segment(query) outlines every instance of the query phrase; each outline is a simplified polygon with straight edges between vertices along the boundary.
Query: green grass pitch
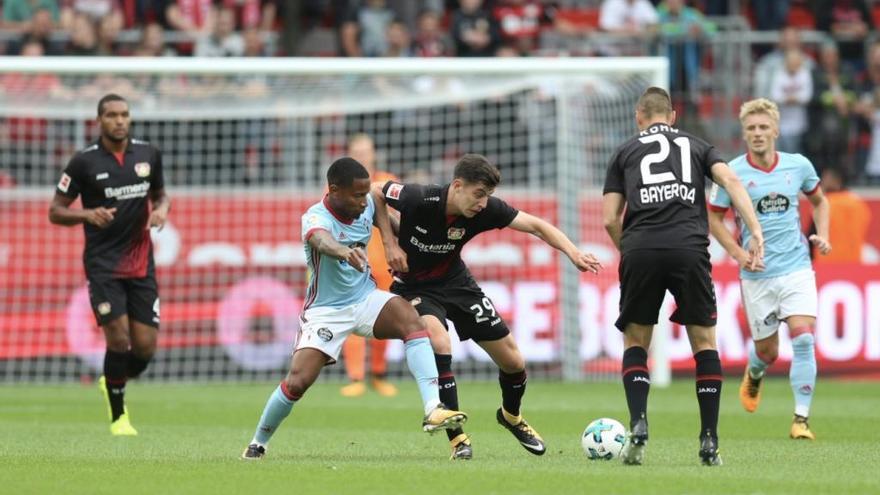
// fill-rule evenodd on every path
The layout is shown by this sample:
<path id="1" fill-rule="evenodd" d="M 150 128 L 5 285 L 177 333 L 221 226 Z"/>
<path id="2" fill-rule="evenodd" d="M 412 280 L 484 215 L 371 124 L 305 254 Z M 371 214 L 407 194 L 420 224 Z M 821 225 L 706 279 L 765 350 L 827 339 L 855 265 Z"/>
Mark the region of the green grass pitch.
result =
<path id="1" fill-rule="evenodd" d="M 878 493 L 878 436 L 880 392 L 879 383 L 820 380 L 810 422 L 819 439 L 814 443 L 788 440 L 792 406 L 791 393 L 786 380 L 768 380 L 759 412 L 749 415 L 742 410 L 737 399 L 738 380 L 730 376 L 724 386 L 719 439 L 725 466 L 709 468 L 698 465 L 698 411 L 692 381 L 680 379 L 670 389 L 652 389 L 649 405 L 651 437 L 643 467 L 622 466 L 619 462 L 587 461 L 580 447 L 580 434 L 590 420 L 608 415 L 626 424 L 627 414 L 622 388 L 618 383 L 572 384 L 533 381 L 529 383 L 523 413 L 549 444 L 545 457 L 528 455 L 493 418 L 501 397 L 496 383 L 462 382 L 460 386 L 463 408 L 471 415 L 467 428 L 474 441 L 474 460 L 451 463 L 444 433 L 431 437 L 420 431 L 421 408 L 414 383 L 401 382 L 402 394 L 390 400 L 371 394 L 357 400 L 339 396 L 337 383 L 320 383 L 310 390 L 275 436 L 262 463 L 238 460 L 274 384 L 130 384 L 128 391 L 129 410 L 140 437 L 112 438 L 107 430 L 106 411 L 96 388 L 79 386 L 0 386 L 0 493 L 152 495 L 241 493 L 258 494 L 456 494 L 666 493 L 749 494 Z"/>

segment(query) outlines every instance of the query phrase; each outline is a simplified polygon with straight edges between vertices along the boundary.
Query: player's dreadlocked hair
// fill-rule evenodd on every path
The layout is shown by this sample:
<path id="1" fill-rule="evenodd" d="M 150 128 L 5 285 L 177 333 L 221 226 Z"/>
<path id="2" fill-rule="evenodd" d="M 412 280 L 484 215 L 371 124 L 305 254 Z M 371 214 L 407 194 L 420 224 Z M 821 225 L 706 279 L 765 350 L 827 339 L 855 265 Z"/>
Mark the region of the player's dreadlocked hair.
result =
<path id="1" fill-rule="evenodd" d="M 107 94 L 100 99 L 97 106 L 97 113 L 98 117 L 102 116 L 104 112 L 104 104 L 115 101 L 119 101 L 127 103 L 126 99 L 119 95 L 114 93 L 109 93 L 111 94 Z"/>
<path id="2" fill-rule="evenodd" d="M 478 154 L 466 154 L 461 157 L 456 166 L 454 172 L 454 178 L 473 184 L 479 183 L 489 188 L 494 188 L 501 182 L 501 177 L 499 169 L 494 165 L 490 163 L 486 157 Z"/>
<path id="3" fill-rule="evenodd" d="M 343 157 L 333 162 L 327 172 L 327 179 L 328 185 L 336 185 L 339 187 L 350 187 L 353 183 L 355 179 L 369 179 L 369 173 L 363 165 L 351 157 Z"/>
<path id="4" fill-rule="evenodd" d="M 658 87 L 652 86 L 645 90 L 639 99 L 637 105 L 637 110 L 646 116 L 668 116 L 673 110 L 671 99 L 667 91 Z"/>

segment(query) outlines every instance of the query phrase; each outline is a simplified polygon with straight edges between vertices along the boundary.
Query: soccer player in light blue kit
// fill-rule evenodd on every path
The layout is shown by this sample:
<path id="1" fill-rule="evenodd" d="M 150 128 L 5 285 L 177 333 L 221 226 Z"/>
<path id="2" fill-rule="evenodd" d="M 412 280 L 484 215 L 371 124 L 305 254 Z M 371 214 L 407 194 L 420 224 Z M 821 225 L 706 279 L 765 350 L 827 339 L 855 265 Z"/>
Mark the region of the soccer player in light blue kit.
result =
<path id="1" fill-rule="evenodd" d="M 329 191 L 322 201 L 312 206 L 302 217 L 302 233 L 310 274 L 310 278 L 302 315 L 300 333 L 287 376 L 274 391 L 267 402 L 251 442 L 242 455 L 242 459 L 257 460 L 264 457 L 269 440 L 294 406 L 317 378 L 323 367 L 337 361 L 344 341 L 350 333 L 381 339 L 397 338 L 405 340 L 405 355 L 408 366 L 418 385 L 424 406 L 423 430 L 431 433 L 457 427 L 468 419 L 464 413 L 447 409 L 439 400 L 438 373 L 427 330 L 412 305 L 403 298 L 378 289 L 371 276 L 364 248 L 370 240 L 376 208 L 370 192 L 371 184 L 367 170 L 354 159 L 346 157 L 335 161 L 327 172 Z"/>
<path id="2" fill-rule="evenodd" d="M 778 358 L 778 327 L 784 320 L 789 328 L 793 351 L 789 377 L 795 400 L 794 420 L 790 432 L 790 438 L 815 440 L 815 436 L 808 424 L 809 411 L 814 391 L 817 371 L 814 346 L 814 330 L 817 308 L 817 289 L 807 241 L 802 233 L 798 209 L 799 193 L 805 194 L 814 207 L 813 214 L 817 233 L 809 238 L 823 256 L 832 250 L 828 240 L 830 206 L 819 186 L 819 179 L 811 162 L 802 155 L 777 152 L 775 144 L 778 134 L 779 112 L 776 104 L 763 98 L 744 103 L 739 114 L 748 153 L 729 162 L 731 167 L 745 186 L 755 207 L 765 240 L 764 264 L 752 269 L 750 256 L 736 241 L 722 221 L 731 203 L 725 191 L 716 187 L 711 192 L 709 223 L 712 234 L 739 264 L 743 303 L 754 343 L 739 391 L 741 403 L 747 412 L 754 412 L 759 405 L 761 383 L 764 372 Z M 740 224 L 743 244 L 748 242 L 750 235 L 748 228 Z"/>

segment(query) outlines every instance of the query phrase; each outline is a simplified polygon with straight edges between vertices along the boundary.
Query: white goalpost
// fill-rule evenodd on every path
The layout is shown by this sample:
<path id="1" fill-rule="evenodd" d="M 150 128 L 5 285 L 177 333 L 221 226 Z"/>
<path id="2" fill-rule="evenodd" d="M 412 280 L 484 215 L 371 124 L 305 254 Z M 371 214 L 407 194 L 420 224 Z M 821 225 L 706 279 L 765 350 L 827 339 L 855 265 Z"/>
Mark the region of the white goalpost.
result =
<path id="1" fill-rule="evenodd" d="M 61 171 L 72 154 L 98 136 L 94 120 L 98 98 L 116 92 L 131 102 L 132 136 L 150 141 L 163 151 L 166 183 L 175 205 L 167 229 L 153 235 L 163 311 L 159 353 L 145 378 L 166 380 L 275 379 L 284 368 L 295 337 L 305 285 L 305 263 L 299 231 L 301 213 L 322 196 L 326 166 L 344 153 L 347 139 L 358 132 L 372 136 L 379 154 L 378 168 L 415 182 L 448 182 L 458 155 L 481 152 L 502 169 L 502 183 L 496 194 L 513 205 L 555 223 L 577 243 L 600 257 L 607 268 L 598 276 L 579 274 L 567 260 L 537 239 L 507 230 L 487 232 L 470 243 L 462 256 L 512 330 L 526 358 L 531 376 L 569 380 L 618 379 L 623 344 L 613 323 L 617 316 L 617 255 L 603 229 L 600 204 L 605 168 L 615 148 L 636 131 L 633 115 L 636 98 L 650 85 L 667 87 L 668 60 L 661 58 L 410 59 L 50 58 L 0 57 L 0 212 L 0 381 L 82 379 L 99 371 L 104 342 L 88 307 L 82 261 L 82 229 L 51 226 L 44 215 Z M 494 366 L 476 345 L 453 338 L 457 375 L 470 379 L 495 378 Z M 663 348 L 670 328 L 659 325 L 652 351 L 652 380 L 655 385 L 669 384 L 671 370 Z M 403 373 L 401 346 L 391 345 L 388 351 L 390 374 Z M 341 365 L 328 378 L 342 377 Z"/>

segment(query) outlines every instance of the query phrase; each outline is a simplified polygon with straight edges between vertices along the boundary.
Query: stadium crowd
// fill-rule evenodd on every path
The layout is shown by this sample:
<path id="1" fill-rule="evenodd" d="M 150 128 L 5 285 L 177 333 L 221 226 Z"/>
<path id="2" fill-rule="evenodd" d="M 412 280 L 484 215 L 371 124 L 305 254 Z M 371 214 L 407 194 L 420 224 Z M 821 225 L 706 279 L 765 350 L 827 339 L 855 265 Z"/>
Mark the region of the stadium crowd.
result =
<path id="1" fill-rule="evenodd" d="M 699 121 L 710 78 L 705 75 L 716 69 L 706 43 L 733 17 L 747 19 L 753 31 L 779 31 L 779 45 L 754 44 L 755 68 L 751 96 L 766 96 L 778 102 L 782 111 L 780 149 L 807 154 L 819 168 L 834 162 L 846 177 L 862 183 L 880 183 L 880 49 L 875 28 L 880 15 L 880 2 L 865 0 L 569 0 L 546 1 L 532 0 L 1 0 L 3 16 L 0 25 L 0 53 L 10 55 L 259 57 L 268 56 L 428 57 L 603 55 L 666 55 L 670 61 L 670 85 L 675 101 L 684 103 L 679 113 Z M 100 78 L 73 89 L 53 75 L 31 77 L 8 73 L 0 77 L 0 89 L 8 94 L 91 99 L 108 91 L 127 94 L 137 101 L 138 86 Z M 246 93 L 258 96 L 266 91 L 259 80 L 241 80 Z M 821 43 L 801 43 L 801 32 L 825 34 Z M 171 93 L 181 86 L 171 83 L 158 90 Z"/>

